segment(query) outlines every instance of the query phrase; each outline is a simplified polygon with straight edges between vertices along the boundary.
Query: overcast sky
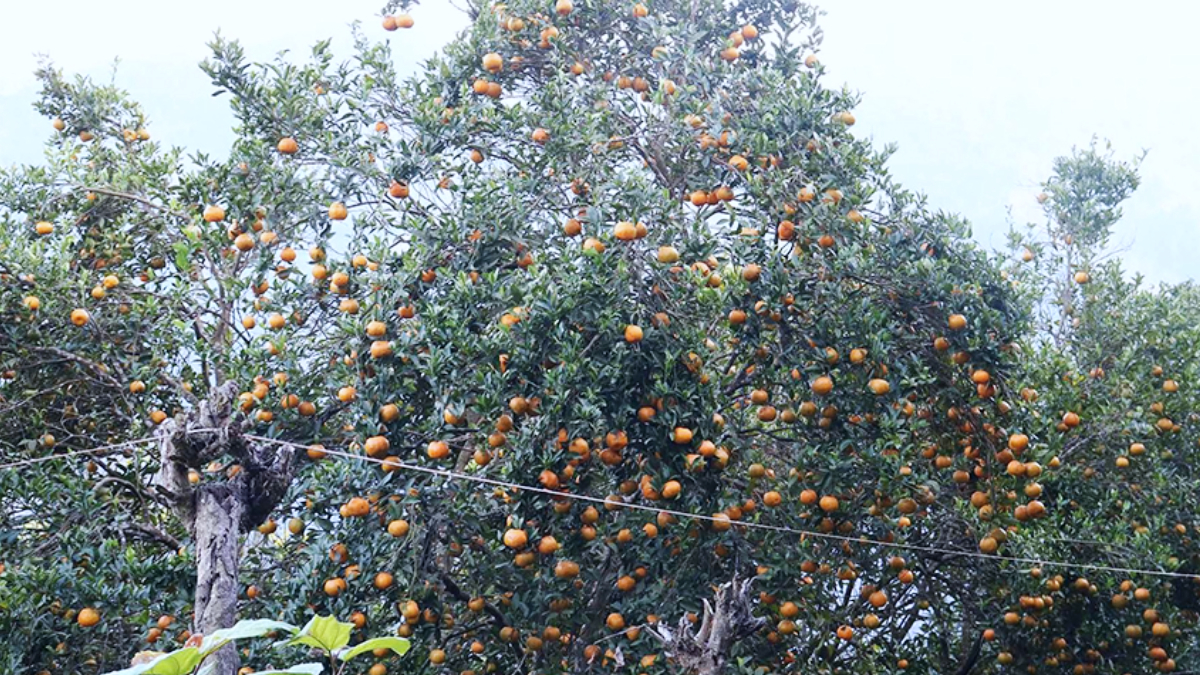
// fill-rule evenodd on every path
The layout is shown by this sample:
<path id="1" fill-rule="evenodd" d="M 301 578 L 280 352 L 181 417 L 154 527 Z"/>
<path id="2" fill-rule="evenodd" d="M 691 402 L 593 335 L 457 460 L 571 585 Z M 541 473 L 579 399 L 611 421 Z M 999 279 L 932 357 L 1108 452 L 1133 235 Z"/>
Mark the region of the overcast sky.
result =
<path id="1" fill-rule="evenodd" d="M 1051 159 L 1098 136 L 1110 140 L 1122 158 L 1150 150 L 1142 167 L 1143 185 L 1128 205 L 1115 237 L 1126 246 L 1127 268 L 1156 281 L 1180 281 L 1193 277 L 1192 253 L 1200 239 L 1200 137 L 1193 116 L 1200 105 L 1200 42 L 1194 39 L 1194 26 L 1200 23 L 1200 3 L 1150 0 L 1133 5 L 1109 0 L 1011 0 L 1002 4 L 955 0 L 830 0 L 823 2 L 825 41 L 820 58 L 828 67 L 830 87 L 845 84 L 865 94 L 855 131 L 900 145 L 891 167 L 903 184 L 928 195 L 932 206 L 966 215 L 983 245 L 1003 247 L 1009 206 L 1019 222 L 1036 216 L 1037 183 L 1048 175 Z M 232 137 L 226 98 L 211 98 L 211 86 L 197 67 L 215 30 L 243 42 L 251 58 L 266 58 L 283 49 L 304 53 L 316 40 L 332 37 L 339 54 L 348 55 L 348 23 L 361 19 L 375 37 L 390 36 L 400 68 L 406 72 L 465 27 L 465 17 L 443 0 L 427 0 L 413 11 L 417 28 L 386 35 L 378 26 L 379 0 L 209 0 L 193 5 L 161 0 L 59 0 L 53 3 L 0 0 L 0 24 L 8 29 L 0 47 L 0 165 L 38 161 L 50 126 L 33 112 L 35 54 L 45 54 L 66 70 L 107 80 L 119 56 L 116 82 L 144 104 L 156 139 L 222 155 Z"/>

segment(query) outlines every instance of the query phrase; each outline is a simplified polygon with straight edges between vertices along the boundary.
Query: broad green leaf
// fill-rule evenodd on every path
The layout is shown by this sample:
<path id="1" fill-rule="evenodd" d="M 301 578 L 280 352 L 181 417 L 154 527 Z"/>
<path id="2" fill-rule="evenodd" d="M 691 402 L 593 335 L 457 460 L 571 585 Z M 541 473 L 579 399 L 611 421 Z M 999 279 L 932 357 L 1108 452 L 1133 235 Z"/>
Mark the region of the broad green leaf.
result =
<path id="1" fill-rule="evenodd" d="M 200 647 L 202 657 L 206 657 L 227 643 L 241 639 L 261 637 L 275 631 L 283 631 L 294 634 L 299 630 L 296 626 L 283 622 L 266 619 L 241 620 L 230 628 L 217 630 L 205 636 Z"/>
<path id="2" fill-rule="evenodd" d="M 324 668 L 323 664 L 313 662 L 308 663 L 298 664 L 279 670 L 257 671 L 256 675 L 319 675 L 323 672 Z"/>
<path id="3" fill-rule="evenodd" d="M 194 647 L 187 647 L 163 655 L 146 664 L 142 664 L 118 671 L 112 671 L 104 675 L 189 675 L 202 660 L 199 650 Z"/>
<path id="4" fill-rule="evenodd" d="M 403 655 L 410 649 L 411 645 L 410 641 L 406 639 L 397 637 L 380 637 L 367 640 L 338 654 L 339 658 L 343 661 L 347 661 L 356 656 L 366 652 L 381 648 L 387 648 L 399 655 Z"/>
<path id="5" fill-rule="evenodd" d="M 331 616 L 318 616 L 313 617 L 306 625 L 288 644 L 294 645 L 299 644 L 310 646 L 332 653 L 348 644 L 353 624 L 346 622 L 341 622 Z"/>

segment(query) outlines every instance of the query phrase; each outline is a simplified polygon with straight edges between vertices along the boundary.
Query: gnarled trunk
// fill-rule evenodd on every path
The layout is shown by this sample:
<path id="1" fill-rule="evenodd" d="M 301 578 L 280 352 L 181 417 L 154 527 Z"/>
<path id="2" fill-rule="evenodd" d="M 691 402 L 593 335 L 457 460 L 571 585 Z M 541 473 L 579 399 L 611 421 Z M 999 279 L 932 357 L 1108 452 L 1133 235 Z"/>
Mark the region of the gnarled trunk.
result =
<path id="1" fill-rule="evenodd" d="M 193 633 L 206 634 L 235 624 L 239 585 L 240 535 L 263 522 L 286 492 L 293 475 L 293 450 L 248 445 L 241 435 L 241 425 L 232 405 L 237 393 L 236 383 L 225 383 L 219 387 L 189 415 L 180 415 L 159 427 L 161 465 L 157 483 L 171 498 L 175 511 L 187 527 L 195 546 L 197 565 Z M 188 479 L 188 470 L 200 470 L 210 462 L 224 456 L 231 456 L 242 468 L 229 480 L 193 486 Z M 228 645 L 209 658 L 206 663 L 217 665 L 214 675 L 235 675 L 241 662 L 233 645 Z"/>
<path id="2" fill-rule="evenodd" d="M 721 675 L 724 671 L 732 645 L 759 630 L 767 621 L 763 618 L 753 616 L 750 594 L 751 579 L 739 581 L 736 577 L 721 586 L 717 591 L 714 604 L 705 600 L 703 617 L 698 631 L 694 630 L 687 617 L 681 618 L 675 633 L 665 626 L 656 627 L 653 632 L 663 643 L 668 656 L 684 671 L 698 675 Z"/>

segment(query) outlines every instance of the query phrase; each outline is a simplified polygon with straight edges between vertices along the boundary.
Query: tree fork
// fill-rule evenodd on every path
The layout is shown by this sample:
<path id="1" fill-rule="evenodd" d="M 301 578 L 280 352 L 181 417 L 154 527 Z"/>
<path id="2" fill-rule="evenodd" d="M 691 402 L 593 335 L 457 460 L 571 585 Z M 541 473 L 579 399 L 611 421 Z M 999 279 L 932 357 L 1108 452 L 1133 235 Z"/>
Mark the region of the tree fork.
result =
<path id="1" fill-rule="evenodd" d="M 753 616 L 753 608 L 750 593 L 753 578 L 739 580 L 736 575 L 732 580 L 721 585 L 716 593 L 715 602 L 704 601 L 704 611 L 699 630 L 695 630 L 686 616 L 681 617 L 675 633 L 664 626 L 652 628 L 651 633 L 663 642 L 667 655 L 686 672 L 702 675 L 719 675 L 724 672 L 727 659 L 733 644 L 753 634 L 768 623 L 765 618 Z"/>
<path id="2" fill-rule="evenodd" d="M 289 447 L 274 448 L 248 445 L 242 435 L 242 422 L 233 405 L 238 392 L 237 383 L 227 382 L 216 388 L 191 413 L 181 413 L 161 425 L 157 432 L 160 443 L 160 471 L 157 483 L 170 494 L 174 510 L 188 530 L 196 548 L 196 580 L 193 633 L 204 634 L 235 624 L 239 584 L 238 579 L 241 535 L 263 522 L 285 494 L 294 473 L 294 451 Z M 229 480 L 193 486 L 188 479 L 189 470 L 201 470 L 204 465 L 225 455 L 232 456 L 242 469 Z M 209 658 L 217 667 L 214 675 L 233 675 L 240 665 L 236 650 L 230 644 Z"/>

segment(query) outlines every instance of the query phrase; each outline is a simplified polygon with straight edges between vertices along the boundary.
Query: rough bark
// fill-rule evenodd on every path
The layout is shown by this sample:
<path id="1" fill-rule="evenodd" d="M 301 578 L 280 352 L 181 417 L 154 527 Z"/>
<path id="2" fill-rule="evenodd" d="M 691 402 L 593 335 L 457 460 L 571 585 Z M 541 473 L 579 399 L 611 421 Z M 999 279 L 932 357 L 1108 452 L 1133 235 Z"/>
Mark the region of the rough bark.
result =
<path id="1" fill-rule="evenodd" d="M 205 634 L 234 625 L 237 617 L 238 575 L 240 524 L 244 509 L 241 498 L 230 485 L 220 484 L 213 489 L 199 490 L 196 495 L 193 527 L 191 532 L 197 552 L 197 573 L 194 610 L 194 632 Z M 236 673 L 240 664 L 235 646 L 230 644 L 220 650 L 211 658 L 217 661 L 217 672 L 221 675 Z"/>
<path id="2" fill-rule="evenodd" d="M 160 443 L 160 470 L 156 483 L 187 528 L 195 546 L 197 573 L 192 633 L 204 634 L 233 625 L 236 620 L 241 534 L 260 524 L 284 496 L 292 478 L 294 452 L 289 448 L 248 444 L 241 435 L 241 422 L 233 406 L 237 392 L 236 384 L 227 382 L 216 389 L 190 413 L 165 421 L 158 431 Z M 231 479 L 193 486 L 188 479 L 189 470 L 201 470 L 210 462 L 227 455 L 242 469 Z M 236 648 L 229 644 L 207 660 L 217 666 L 214 675 L 235 675 L 240 664 Z"/>
<path id="3" fill-rule="evenodd" d="M 705 602 L 703 615 L 699 629 L 695 630 L 686 617 L 681 618 L 675 633 L 665 627 L 658 627 L 653 631 L 664 644 L 666 653 L 683 671 L 700 675 L 719 675 L 724 672 L 730 650 L 735 643 L 754 633 L 766 624 L 766 619 L 753 616 L 750 588 L 753 579 L 739 580 L 735 578 L 718 589 L 714 603 Z"/>

